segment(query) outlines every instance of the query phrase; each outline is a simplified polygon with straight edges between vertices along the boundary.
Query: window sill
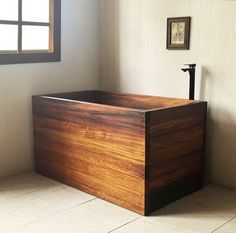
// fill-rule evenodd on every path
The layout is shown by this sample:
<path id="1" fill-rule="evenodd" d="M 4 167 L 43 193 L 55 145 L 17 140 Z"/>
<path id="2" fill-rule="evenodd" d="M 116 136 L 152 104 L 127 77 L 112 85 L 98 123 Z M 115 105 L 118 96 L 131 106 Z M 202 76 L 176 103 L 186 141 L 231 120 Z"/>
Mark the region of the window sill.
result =
<path id="1" fill-rule="evenodd" d="M 55 52 L 53 53 L 41 53 L 33 54 L 35 53 L 25 54 L 0 54 L 0 64 L 14 64 L 31 63 L 37 63 L 52 62 L 56 62 L 61 61 L 61 56 L 60 52 Z"/>

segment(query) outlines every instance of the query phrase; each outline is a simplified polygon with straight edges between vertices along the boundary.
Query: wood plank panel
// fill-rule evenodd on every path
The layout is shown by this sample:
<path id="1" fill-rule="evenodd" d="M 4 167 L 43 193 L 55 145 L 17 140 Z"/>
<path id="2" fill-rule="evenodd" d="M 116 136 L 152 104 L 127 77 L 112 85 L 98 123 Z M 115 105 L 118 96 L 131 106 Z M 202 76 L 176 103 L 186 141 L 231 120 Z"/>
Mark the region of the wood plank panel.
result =
<path id="1" fill-rule="evenodd" d="M 59 141 L 57 142 L 64 143 L 69 142 L 70 146 L 73 144 L 80 146 L 81 150 L 83 147 L 91 152 L 97 151 L 95 153 L 106 153 L 107 151 L 122 158 L 124 157 L 139 161 L 144 163 L 144 138 L 136 135 L 132 136 L 120 133 L 115 130 L 111 131 L 105 127 L 100 126 L 96 125 L 92 127 L 87 124 L 80 124 L 70 123 L 58 120 L 48 118 L 38 117 L 34 117 L 35 135 L 39 135 L 47 140 L 53 139 L 54 142 Z M 77 140 L 79 136 L 81 140 Z"/>
<path id="2" fill-rule="evenodd" d="M 152 162 L 152 163 L 156 163 L 156 161 L 160 163 L 164 161 L 169 161 L 190 153 L 197 151 L 203 148 L 204 138 L 204 131 L 202 126 L 195 126 L 197 127 L 186 128 L 183 129 L 175 132 L 162 135 L 158 137 L 152 137 L 150 141 L 151 141 L 151 145 L 150 158 Z"/>
<path id="3" fill-rule="evenodd" d="M 160 111 L 155 111 L 151 112 L 150 117 L 150 136 L 153 137 L 172 132 L 199 125 L 204 125 L 206 120 L 206 115 L 204 114 L 206 110 L 206 104 L 204 103 L 199 103 L 201 104 L 196 104 L 171 108 L 164 109 Z"/>
<path id="4" fill-rule="evenodd" d="M 91 128 L 96 127 L 107 127 L 108 130 L 123 133 L 123 134 L 143 136 L 145 129 L 144 125 L 145 121 L 145 113 L 137 111 L 132 111 L 128 109 L 114 108 L 116 107 L 108 106 L 95 105 L 87 103 L 81 103 L 42 98 L 33 97 L 33 112 L 35 116 L 40 116 L 60 120 L 67 122 L 90 126 Z"/>
<path id="5" fill-rule="evenodd" d="M 139 112 L 130 112 L 130 110 L 111 109 L 110 107 L 89 106 L 81 104 L 77 104 L 63 101 L 39 99 L 35 98 L 33 111 L 34 113 L 34 132 L 36 165 L 36 169 L 39 173 L 43 174 L 67 184 L 71 185 L 96 196 L 133 210 L 144 215 L 144 192 L 145 184 L 144 180 L 145 172 L 145 136 L 144 114 Z"/>
<path id="6" fill-rule="evenodd" d="M 203 186 L 204 174 L 205 135 L 206 125 L 206 103 L 201 103 L 193 105 L 175 108 L 165 109 L 161 111 L 151 112 L 149 118 L 148 124 L 150 137 L 148 138 L 149 146 L 149 178 L 148 187 L 145 188 L 149 194 L 147 198 L 148 202 L 147 207 L 147 212 L 157 209 L 178 198 L 199 189 Z"/>
<path id="7" fill-rule="evenodd" d="M 104 150 L 104 153 L 111 153 L 115 154 L 120 155 L 120 158 L 124 153 L 124 157 L 127 158 L 136 160 L 142 162 L 144 161 L 143 154 L 144 150 L 144 146 L 139 144 L 136 148 L 131 145 L 127 143 L 128 144 L 113 143 L 112 141 L 108 141 L 108 139 L 105 144 L 104 141 L 94 140 L 96 139 L 86 138 L 81 136 L 77 136 L 72 134 L 59 132 L 55 130 L 40 128 L 35 127 L 35 135 L 36 137 L 39 133 L 40 134 L 47 140 L 49 140 L 55 138 L 54 142 L 57 142 L 67 144 L 80 146 L 80 148 L 87 148 L 87 150 L 95 151 Z M 128 142 L 132 143 L 132 139 Z"/>
<path id="8" fill-rule="evenodd" d="M 182 178 L 192 174 L 201 173 L 203 173 L 203 152 L 201 149 L 200 151 L 194 152 L 193 153 L 182 156 L 176 159 L 154 164 L 153 163 L 151 169 L 152 175 L 150 179 L 149 188 L 150 193 L 151 192 L 160 190 L 170 186 L 170 185 L 175 183 L 182 179 Z M 158 167 L 158 169 L 154 168 Z"/>
<path id="9" fill-rule="evenodd" d="M 97 147 L 93 147 L 86 145 L 82 143 L 77 143 L 73 144 L 72 142 L 64 141 L 59 139 L 58 141 L 43 135 L 43 130 L 39 134 L 35 130 L 35 147 L 45 150 L 48 150 L 56 154 L 62 153 L 66 160 L 76 158 L 85 161 L 93 163 L 103 163 L 104 166 L 111 167 L 116 170 L 122 173 L 141 178 L 144 178 L 144 169 L 145 163 L 137 160 L 131 159 L 127 157 L 123 157 L 118 153 L 112 151 L 114 150 L 108 151 L 102 151 Z"/>

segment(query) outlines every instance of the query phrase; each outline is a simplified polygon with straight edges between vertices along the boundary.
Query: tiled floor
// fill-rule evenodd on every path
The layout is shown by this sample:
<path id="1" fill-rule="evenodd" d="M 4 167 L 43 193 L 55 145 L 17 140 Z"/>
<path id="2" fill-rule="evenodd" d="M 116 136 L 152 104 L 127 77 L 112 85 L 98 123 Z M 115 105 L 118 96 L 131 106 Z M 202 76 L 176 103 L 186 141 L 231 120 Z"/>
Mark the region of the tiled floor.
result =
<path id="1" fill-rule="evenodd" d="M 96 198 L 92 196 L 56 182 L 33 173 L 31 173 L 0 181 L 0 233 L 106 233 L 110 232 L 119 233 L 212 233 L 236 233 L 236 192 L 224 189 L 213 185 L 209 185 L 203 190 L 192 195 L 186 197 L 158 211 L 151 216 L 147 217 L 143 217 L 127 210 Z"/>

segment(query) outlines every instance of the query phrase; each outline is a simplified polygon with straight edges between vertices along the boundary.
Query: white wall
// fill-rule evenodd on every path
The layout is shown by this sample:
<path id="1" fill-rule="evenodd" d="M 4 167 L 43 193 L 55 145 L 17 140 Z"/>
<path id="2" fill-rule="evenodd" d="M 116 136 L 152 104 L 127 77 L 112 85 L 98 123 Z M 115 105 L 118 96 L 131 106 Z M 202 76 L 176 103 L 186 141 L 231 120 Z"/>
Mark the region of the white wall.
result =
<path id="1" fill-rule="evenodd" d="M 32 129 L 31 96 L 35 94 L 42 94 L 54 92 L 59 92 L 88 89 L 93 89 L 98 87 L 99 64 L 99 49 L 98 44 L 99 38 L 98 34 L 99 26 L 99 0 L 62 0 L 62 61 L 55 63 L 29 64 L 21 65 L 0 65 L 0 177 L 4 177 L 31 170 L 33 169 L 33 148 Z"/>
<path id="2" fill-rule="evenodd" d="M 230 187 L 236 188 L 236 107 L 235 103 L 236 95 L 236 1 L 223 0 L 102 0 L 101 11 L 101 41 L 102 75 L 100 79 L 102 89 L 177 97 L 188 98 L 188 83 L 187 74 L 182 73 L 180 69 L 184 63 L 196 62 L 198 66 L 197 73 L 198 80 L 197 97 L 209 102 L 208 132 L 207 147 L 207 169 L 208 177 L 212 182 Z M 191 51 L 166 51 L 166 18 L 178 16 L 192 16 Z"/>

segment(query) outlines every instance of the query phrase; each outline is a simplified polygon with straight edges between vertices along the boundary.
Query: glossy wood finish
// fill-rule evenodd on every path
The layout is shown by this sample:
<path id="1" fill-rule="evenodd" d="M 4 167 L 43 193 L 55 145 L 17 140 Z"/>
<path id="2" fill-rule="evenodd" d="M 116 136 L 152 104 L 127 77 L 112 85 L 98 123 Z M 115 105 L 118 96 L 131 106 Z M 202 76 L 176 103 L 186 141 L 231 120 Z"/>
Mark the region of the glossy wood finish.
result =
<path id="1" fill-rule="evenodd" d="M 98 91 L 66 93 L 33 97 L 33 109 L 36 171 L 39 173 L 67 184 L 141 214 L 146 215 L 160 207 L 179 197 L 192 192 L 202 187 L 204 174 L 204 143 L 206 120 L 206 103 L 202 102 L 158 97 L 114 93 Z"/>

